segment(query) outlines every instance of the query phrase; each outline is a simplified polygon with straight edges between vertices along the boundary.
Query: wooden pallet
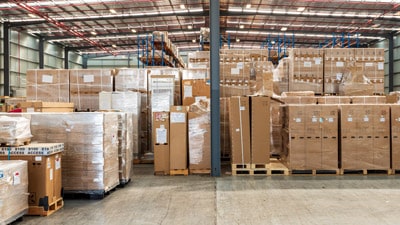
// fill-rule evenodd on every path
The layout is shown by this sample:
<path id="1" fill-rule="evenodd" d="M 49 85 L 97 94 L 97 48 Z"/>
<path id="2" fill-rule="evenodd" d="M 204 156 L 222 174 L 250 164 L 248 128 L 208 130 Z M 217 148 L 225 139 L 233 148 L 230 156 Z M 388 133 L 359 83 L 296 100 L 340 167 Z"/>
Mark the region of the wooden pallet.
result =
<path id="1" fill-rule="evenodd" d="M 4 142 L 0 143 L 0 146 L 13 147 L 17 147 L 21 146 L 28 145 L 31 143 L 31 139 L 29 138 L 25 138 L 23 139 L 16 139 L 12 141 Z"/>
<path id="2" fill-rule="evenodd" d="M 237 175 L 253 175 L 253 170 L 251 168 L 251 164 L 231 164 L 232 174 L 232 175 L 236 176 Z"/>
<path id="3" fill-rule="evenodd" d="M 189 169 L 189 174 L 192 175 L 210 175 L 211 173 L 211 169 Z"/>
<path id="4" fill-rule="evenodd" d="M 267 171 L 268 171 L 267 175 L 289 175 L 289 170 L 287 166 L 283 164 L 280 160 L 275 158 L 271 158 L 270 161 L 270 162 L 267 167 Z"/>
<path id="5" fill-rule="evenodd" d="M 373 169 L 340 169 L 340 175 L 350 174 L 354 174 L 373 175 L 371 174 L 376 175 L 378 174 L 383 175 L 391 175 L 393 174 L 393 170 L 391 169 L 385 169 L 381 170 Z"/>
<path id="6" fill-rule="evenodd" d="M 169 173 L 165 171 L 155 171 L 154 174 L 156 176 L 165 176 L 169 175 Z"/>
<path id="7" fill-rule="evenodd" d="M 187 176 L 188 176 L 188 169 L 173 169 L 175 170 L 170 170 L 170 176 L 180 175 Z"/>
<path id="8" fill-rule="evenodd" d="M 59 198 L 48 206 L 47 210 L 42 206 L 29 206 L 28 212 L 27 215 L 44 216 L 48 216 L 52 214 L 60 209 L 64 206 L 64 203 L 63 198 Z"/>
<path id="9" fill-rule="evenodd" d="M 308 175 L 340 175 L 340 171 L 339 169 L 329 170 L 319 170 L 314 169 L 310 170 L 290 170 L 290 174 L 295 175 Z"/>

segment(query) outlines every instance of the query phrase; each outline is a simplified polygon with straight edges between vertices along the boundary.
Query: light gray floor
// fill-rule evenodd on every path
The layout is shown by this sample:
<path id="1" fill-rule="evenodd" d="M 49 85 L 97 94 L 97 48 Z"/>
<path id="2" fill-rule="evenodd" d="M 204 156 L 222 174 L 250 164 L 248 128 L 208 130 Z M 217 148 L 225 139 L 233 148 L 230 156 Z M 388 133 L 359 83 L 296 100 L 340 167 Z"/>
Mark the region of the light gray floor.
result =
<path id="1" fill-rule="evenodd" d="M 205 176 L 171 177 L 153 176 L 151 165 L 140 165 L 135 168 L 136 174 L 132 182 L 124 188 L 118 189 L 102 200 L 65 200 L 65 207 L 49 217 L 24 217 L 23 221 L 17 224 L 71 224 L 75 225 L 86 224 L 136 224 L 140 225 L 153 224 L 222 224 L 226 225 L 241 224 L 312 224 L 318 225 L 327 224 L 358 224 L 367 225 L 400 224 L 400 175 L 391 176 L 383 175 L 351 175 L 339 176 L 333 175 L 311 176 L 307 175 L 262 177 L 241 176 L 237 177 L 225 176 L 217 179 Z"/>

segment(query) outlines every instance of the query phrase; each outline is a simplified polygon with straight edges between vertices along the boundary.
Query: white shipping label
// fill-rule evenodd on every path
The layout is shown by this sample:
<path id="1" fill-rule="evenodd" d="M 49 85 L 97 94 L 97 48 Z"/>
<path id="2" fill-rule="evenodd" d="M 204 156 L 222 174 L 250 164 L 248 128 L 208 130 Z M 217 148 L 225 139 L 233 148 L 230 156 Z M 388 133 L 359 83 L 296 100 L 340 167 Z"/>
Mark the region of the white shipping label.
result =
<path id="1" fill-rule="evenodd" d="M 344 67 L 344 62 L 338 61 L 340 62 L 336 62 L 336 67 Z"/>
<path id="2" fill-rule="evenodd" d="M 162 127 L 163 128 L 156 128 L 156 143 L 159 144 L 163 144 L 167 143 L 167 131 L 166 129 Z"/>
<path id="3" fill-rule="evenodd" d="M 234 75 L 239 75 L 240 73 L 240 69 L 238 68 L 231 68 L 231 74 Z"/>
<path id="4" fill-rule="evenodd" d="M 346 120 L 348 120 L 348 122 L 352 122 L 353 121 L 352 117 L 350 117 Z"/>
<path id="5" fill-rule="evenodd" d="M 17 185 L 21 183 L 20 173 L 21 172 L 18 171 L 14 172 L 13 177 L 13 185 Z"/>
<path id="6" fill-rule="evenodd" d="M 192 90 L 192 86 L 190 85 L 184 85 L 184 98 L 189 97 L 193 97 Z"/>
<path id="7" fill-rule="evenodd" d="M 51 167 L 51 163 L 50 158 L 47 158 L 47 168 L 50 169 Z"/>
<path id="8" fill-rule="evenodd" d="M 343 74 L 341 73 L 337 73 L 336 76 L 336 80 L 342 80 Z"/>
<path id="9" fill-rule="evenodd" d="M 313 64 L 309 61 L 305 61 L 304 63 L 304 67 L 311 67 L 312 65 Z"/>
<path id="10" fill-rule="evenodd" d="M 86 83 L 94 82 L 94 75 L 83 75 L 83 82 Z"/>
<path id="11" fill-rule="evenodd" d="M 42 83 L 53 83 L 53 76 L 51 75 L 43 75 L 42 78 Z"/>
<path id="12" fill-rule="evenodd" d="M 240 106 L 240 111 L 244 111 L 245 109 L 245 107 L 244 106 Z"/>
<path id="13" fill-rule="evenodd" d="M 379 62 L 378 65 L 378 70 L 384 70 L 384 63 L 383 62 Z"/>
<path id="14" fill-rule="evenodd" d="M 366 115 L 363 120 L 365 121 L 363 122 L 369 122 L 369 119 Z"/>
<path id="15" fill-rule="evenodd" d="M 186 113 L 176 112 L 171 112 L 170 115 L 170 119 L 171 123 L 185 123 L 186 121 Z"/>
<path id="16" fill-rule="evenodd" d="M 314 117 L 312 119 L 313 124 L 314 123 L 318 122 L 318 119 Z"/>
<path id="17" fill-rule="evenodd" d="M 381 117 L 383 118 L 380 118 L 380 122 L 385 122 L 385 118 Z"/>
<path id="18" fill-rule="evenodd" d="M 42 161 L 42 157 L 40 156 L 35 156 L 35 161 Z"/>
<path id="19" fill-rule="evenodd" d="M 49 173 L 50 177 L 50 180 L 53 180 L 53 169 L 50 169 L 50 175 Z"/>
<path id="20" fill-rule="evenodd" d="M 32 107 L 28 107 L 27 110 L 28 114 L 29 113 L 35 112 L 34 108 Z"/>
<path id="21" fill-rule="evenodd" d="M 332 123 L 333 121 L 334 123 L 334 118 L 328 118 L 328 122 Z"/>
<path id="22" fill-rule="evenodd" d="M 61 158 L 57 158 L 55 161 L 55 169 L 57 170 L 61 168 Z"/>
<path id="23" fill-rule="evenodd" d="M 295 118 L 295 122 L 300 123 L 301 122 L 301 118 Z"/>
<path id="24" fill-rule="evenodd" d="M 238 128 L 234 131 L 239 132 L 240 132 L 240 129 Z"/>
<path id="25" fill-rule="evenodd" d="M 365 63 L 365 66 L 368 67 L 372 67 L 373 65 L 373 63 Z"/>
<path id="26" fill-rule="evenodd" d="M 244 63 L 243 62 L 239 62 L 238 64 L 237 62 L 237 68 L 239 69 L 243 69 L 244 67 Z"/>
<path id="27" fill-rule="evenodd" d="M 4 178 L 4 171 L 2 170 L 0 170 L 0 179 Z"/>
<path id="28" fill-rule="evenodd" d="M 322 60 L 321 58 L 315 58 L 315 63 L 316 65 L 320 65 Z"/>

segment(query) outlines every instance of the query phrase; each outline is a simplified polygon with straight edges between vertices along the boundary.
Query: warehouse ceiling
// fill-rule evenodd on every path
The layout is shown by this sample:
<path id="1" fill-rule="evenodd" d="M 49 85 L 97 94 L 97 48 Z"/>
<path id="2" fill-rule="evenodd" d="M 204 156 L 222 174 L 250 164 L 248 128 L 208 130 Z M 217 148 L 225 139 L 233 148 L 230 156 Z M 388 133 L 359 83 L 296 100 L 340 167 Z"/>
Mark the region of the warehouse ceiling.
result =
<path id="1" fill-rule="evenodd" d="M 119 54 L 129 52 L 133 53 L 137 52 L 139 39 L 139 48 L 145 48 L 146 40 L 150 40 L 153 31 L 168 31 L 170 40 L 182 51 L 188 51 L 199 50 L 200 27 L 209 27 L 209 1 L 203 0 L 73 0 L 30 1 L 13 0 L 6 3 L 0 3 L 0 16 L 3 23 L 10 25 L 12 29 L 24 30 L 45 40 L 66 46 L 71 50 L 79 51 L 84 54 Z M 352 45 L 366 46 L 400 31 L 400 0 L 241 0 L 220 0 L 220 25 L 222 40 L 231 48 L 264 48 L 277 45 L 294 47 L 331 47 L 335 45 L 342 47 Z"/>

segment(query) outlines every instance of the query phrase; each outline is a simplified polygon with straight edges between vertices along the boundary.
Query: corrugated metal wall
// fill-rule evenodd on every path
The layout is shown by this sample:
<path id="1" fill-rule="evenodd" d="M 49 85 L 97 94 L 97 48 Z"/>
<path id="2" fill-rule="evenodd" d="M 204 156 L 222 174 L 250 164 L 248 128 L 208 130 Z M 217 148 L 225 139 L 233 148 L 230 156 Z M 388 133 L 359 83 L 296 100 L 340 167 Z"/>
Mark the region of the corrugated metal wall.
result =
<path id="1" fill-rule="evenodd" d="M 26 71 L 30 69 L 35 69 L 39 68 L 39 40 L 35 37 L 29 34 L 12 30 L 10 36 L 10 84 L 13 96 L 25 96 L 26 94 L 25 90 L 26 82 Z M 45 42 L 44 45 L 44 68 L 64 68 L 64 49 L 56 44 Z M 0 49 L 0 95 L 4 95 L 4 82 L 3 43 L 3 31 L 1 34 Z M 74 52 L 69 52 L 69 68 L 82 68 L 82 57 Z M 3 28 L 1 24 L 0 28 L 2 32 Z"/>
<path id="2" fill-rule="evenodd" d="M 394 85 L 394 91 L 400 91 L 400 35 L 398 35 L 394 37 Z M 389 81 L 388 76 L 389 71 L 388 67 L 389 63 L 388 50 L 389 45 L 388 40 L 383 40 L 372 47 L 380 48 L 384 48 L 385 50 L 385 91 L 388 92 Z"/>

